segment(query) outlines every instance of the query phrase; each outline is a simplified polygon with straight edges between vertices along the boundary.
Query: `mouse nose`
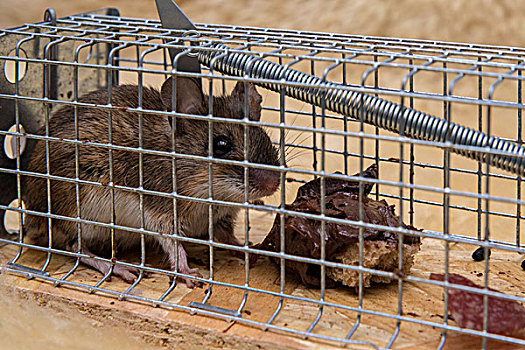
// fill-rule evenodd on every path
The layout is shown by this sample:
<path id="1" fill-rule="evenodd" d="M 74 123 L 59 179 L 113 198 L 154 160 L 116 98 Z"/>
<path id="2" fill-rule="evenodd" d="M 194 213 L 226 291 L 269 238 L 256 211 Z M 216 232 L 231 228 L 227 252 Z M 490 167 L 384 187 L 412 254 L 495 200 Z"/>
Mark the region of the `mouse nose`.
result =
<path id="1" fill-rule="evenodd" d="M 280 172 L 271 170 L 255 168 L 250 168 L 248 173 L 250 185 L 254 187 L 259 190 L 262 194 L 262 196 L 267 196 L 273 194 L 278 188 L 280 184 Z"/>

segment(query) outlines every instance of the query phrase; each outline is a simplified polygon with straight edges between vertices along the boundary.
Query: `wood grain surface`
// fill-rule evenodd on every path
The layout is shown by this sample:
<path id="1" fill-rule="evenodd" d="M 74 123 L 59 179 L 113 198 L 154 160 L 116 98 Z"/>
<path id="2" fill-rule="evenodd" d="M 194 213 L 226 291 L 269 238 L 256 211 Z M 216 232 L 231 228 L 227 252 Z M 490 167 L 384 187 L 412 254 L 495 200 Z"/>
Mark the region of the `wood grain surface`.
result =
<path id="1" fill-rule="evenodd" d="M 202 345 L 210 348 L 224 346 L 247 349 L 252 347 L 309 349 L 334 347 L 336 343 L 303 338 L 280 332 L 266 331 L 240 323 L 156 307 L 140 302 L 122 301 L 115 298 L 76 290 L 68 286 L 55 287 L 50 283 L 10 275 L 3 278 L 15 291 L 35 298 L 48 300 L 47 304 L 80 308 L 92 318 L 105 323 L 120 325 L 130 329 L 152 345 Z M 415 321 L 420 320 L 442 323 L 444 307 L 441 288 L 427 283 L 403 283 L 403 315 Z M 511 295 L 525 297 L 525 285 L 518 255 L 495 250 L 491 257 L 489 281 L 490 286 Z M 396 328 L 396 319 L 362 313 L 361 324 L 351 339 L 370 342 L 385 347 Z M 441 329 L 404 321 L 393 348 L 430 348 L 439 345 Z M 286 300 L 283 309 L 273 324 L 299 331 L 305 331 L 318 314 L 318 306 L 304 301 Z M 314 333 L 334 337 L 344 337 L 351 329 L 356 319 L 356 312 L 334 307 L 325 307 L 319 323 L 314 329 Z M 428 279 L 430 272 L 443 272 L 444 242 L 427 238 L 423 240 L 422 249 L 416 256 L 412 276 Z M 365 290 L 362 308 L 392 315 L 397 315 L 398 285 L 393 283 L 389 285 L 377 285 Z M 450 272 L 461 274 L 482 285 L 484 262 L 474 262 L 471 257 L 472 249 L 470 245 L 450 244 Z M 218 251 L 214 265 L 214 280 L 241 286 L 244 284 L 244 262 L 223 251 Z M 263 323 L 269 320 L 280 299 L 267 294 L 250 292 L 241 317 Z M 266 259 L 260 259 L 250 271 L 249 286 L 278 293 L 280 282 L 278 266 Z M 216 285 L 208 302 L 212 305 L 237 310 L 244 295 L 243 290 Z M 157 299 L 169 285 L 168 277 L 151 274 L 134 289 L 132 294 Z M 186 306 L 192 301 L 202 302 L 205 289 L 188 289 L 181 283 L 165 301 Z M 358 298 L 355 289 L 341 287 L 327 290 L 325 301 L 353 307 L 358 307 Z M 285 294 L 319 300 L 319 290 L 307 288 L 290 275 L 286 280 Z M 68 280 L 93 286 L 102 276 L 82 264 Z M 478 338 L 449 332 L 447 346 L 451 349 L 469 349 L 480 341 Z M 48 270 L 52 277 L 59 278 L 73 266 L 74 259 L 55 255 Z M 45 254 L 27 250 L 19 262 L 24 265 L 37 268 L 42 265 Z M 100 287 L 122 292 L 130 286 L 116 276 Z M 15 255 L 16 247 L 8 245 L 0 248 L 0 259 L 3 264 Z M 262 235 L 261 225 L 269 219 L 267 214 L 260 214 L 259 220 L 252 222 L 254 235 Z M 190 247 L 190 255 L 206 261 L 206 248 Z M 489 341 L 490 347 L 496 349 L 517 348 Z M 209 270 L 202 264 L 197 264 L 205 277 Z M 254 240 L 263 238 L 254 236 Z"/>

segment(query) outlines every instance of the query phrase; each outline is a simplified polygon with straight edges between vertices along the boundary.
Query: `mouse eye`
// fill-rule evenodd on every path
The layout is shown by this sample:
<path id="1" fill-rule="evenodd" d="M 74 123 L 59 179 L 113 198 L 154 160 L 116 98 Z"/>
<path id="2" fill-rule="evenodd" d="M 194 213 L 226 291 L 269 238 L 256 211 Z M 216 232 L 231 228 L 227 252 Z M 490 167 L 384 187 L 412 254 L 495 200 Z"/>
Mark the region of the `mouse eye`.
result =
<path id="1" fill-rule="evenodd" d="M 230 153 L 233 149 L 233 143 L 230 138 L 227 137 L 223 135 L 222 135 L 215 138 L 214 141 L 213 149 L 214 157 L 222 157 Z"/>

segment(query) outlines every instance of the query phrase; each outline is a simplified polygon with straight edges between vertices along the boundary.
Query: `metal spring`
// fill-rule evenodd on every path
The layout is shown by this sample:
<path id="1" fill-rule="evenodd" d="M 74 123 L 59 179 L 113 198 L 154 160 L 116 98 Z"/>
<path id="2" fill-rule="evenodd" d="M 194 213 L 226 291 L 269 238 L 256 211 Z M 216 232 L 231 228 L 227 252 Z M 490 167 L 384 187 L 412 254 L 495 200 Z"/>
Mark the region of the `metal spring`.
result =
<path id="1" fill-rule="evenodd" d="M 242 53 L 229 53 L 223 56 L 216 58 L 226 50 L 231 48 L 221 44 L 216 44 L 211 47 L 218 50 L 200 50 L 198 57 L 201 64 L 210 67 L 210 62 L 214 62 L 214 69 L 222 73 L 235 76 L 244 76 L 256 79 L 279 80 L 283 79 L 288 82 L 315 85 L 320 87 L 300 87 L 287 85 L 283 86 L 286 95 L 320 107 L 324 105 L 326 109 L 358 120 L 361 115 L 364 122 L 409 137 L 417 139 L 470 147 L 487 148 L 502 153 L 491 153 L 489 163 L 493 166 L 522 176 L 525 175 L 525 148 L 516 144 L 452 122 L 440 118 L 369 94 L 342 89 L 344 85 L 328 81 L 324 81 L 317 77 L 255 56 Z M 488 154 L 482 151 L 451 147 L 453 152 L 481 162 L 486 162 Z M 279 93 L 281 88 L 279 84 L 266 82 L 255 82 L 262 87 Z"/>

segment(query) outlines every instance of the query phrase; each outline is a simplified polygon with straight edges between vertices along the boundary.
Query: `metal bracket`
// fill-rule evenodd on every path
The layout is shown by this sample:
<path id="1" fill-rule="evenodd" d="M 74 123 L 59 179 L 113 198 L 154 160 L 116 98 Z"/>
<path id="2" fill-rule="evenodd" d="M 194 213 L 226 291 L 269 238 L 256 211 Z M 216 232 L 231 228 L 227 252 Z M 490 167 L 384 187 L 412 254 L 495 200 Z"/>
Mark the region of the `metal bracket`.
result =
<path id="1" fill-rule="evenodd" d="M 0 59 L 0 94 L 11 96 L 20 96 L 40 99 L 45 96 L 51 100 L 71 100 L 73 88 L 75 83 L 73 78 L 74 70 L 73 66 L 50 65 L 48 91 L 44 94 L 43 78 L 44 70 L 44 64 L 37 62 L 26 62 L 26 67 L 22 78 L 18 82 L 18 91 L 15 91 L 15 84 L 10 82 L 6 76 L 6 65 L 9 60 Z M 52 34 L 48 34 L 40 29 L 33 29 L 25 27 L 21 27 L 8 30 L 0 30 L 0 56 L 9 56 L 17 47 L 29 59 L 43 59 L 46 45 L 56 38 Z M 15 114 L 18 109 L 19 120 L 25 131 L 32 134 L 38 132 L 43 125 L 45 103 L 41 101 L 0 97 L 0 130 L 6 131 L 14 124 L 16 119 Z M 98 43 L 93 46 L 92 50 L 97 55 L 89 55 L 86 63 L 90 63 L 100 65 L 102 69 L 96 69 L 98 74 L 93 74 L 93 69 L 80 69 L 78 83 L 80 90 L 86 92 L 106 86 L 107 82 L 106 71 L 102 68 L 107 62 L 107 57 L 113 45 L 105 43 Z M 17 183 L 15 174 L 0 173 L 0 204 L 7 206 L 17 197 Z M 51 48 L 47 60 L 71 62 L 74 60 L 76 40 L 64 40 Z M 0 135 L 0 168 L 11 169 L 16 169 L 16 159 L 8 158 L 4 149 L 5 135 Z M 55 10 L 47 9 L 44 16 L 44 24 L 55 27 L 60 27 L 60 19 L 56 19 Z M 113 16 L 119 16 L 119 11 L 114 8 L 108 8 L 86 13 Z M 22 170 L 35 143 L 28 139 L 27 146 L 21 157 Z M 8 236 L 4 225 L 5 210 L 0 210 L 0 236 Z M 113 82 L 117 81 L 119 77 L 113 76 Z"/>
<path id="2" fill-rule="evenodd" d="M 224 308 L 198 302 L 192 301 L 188 306 L 204 310 L 223 314 L 228 315 L 235 317 L 241 317 L 241 315 L 238 311 Z"/>
<path id="3" fill-rule="evenodd" d="M 11 272 L 18 273 L 25 273 L 34 274 L 42 276 L 49 277 L 50 275 L 49 273 L 41 270 L 14 263 L 9 262 L 5 265 L 10 269 Z"/>

